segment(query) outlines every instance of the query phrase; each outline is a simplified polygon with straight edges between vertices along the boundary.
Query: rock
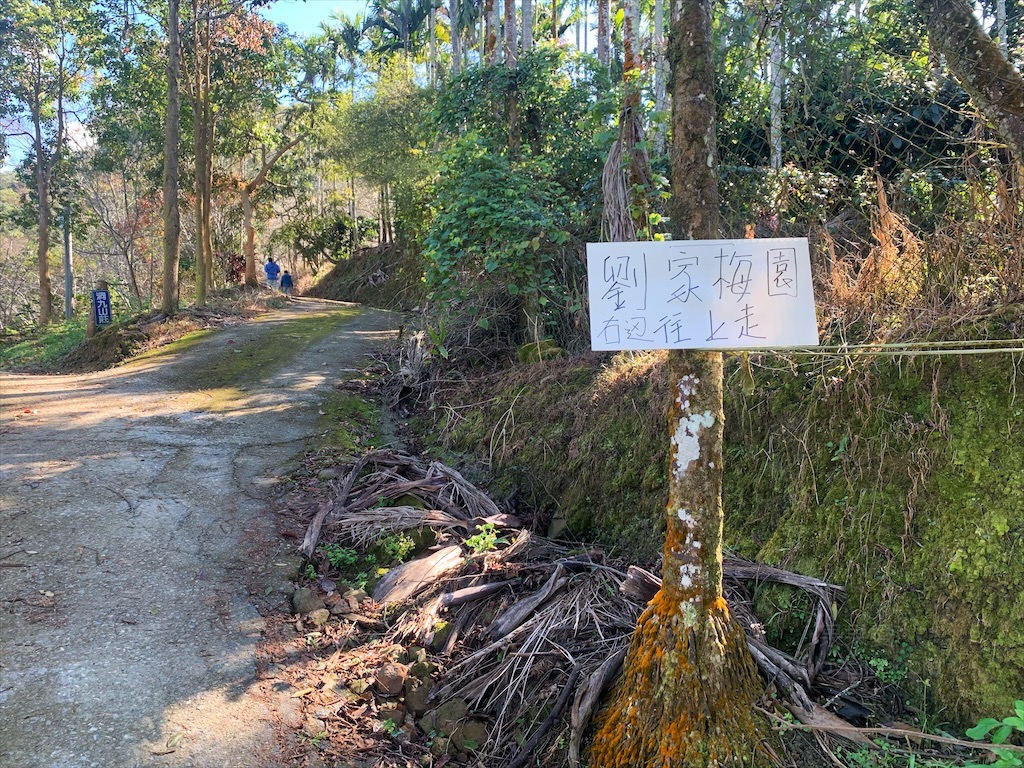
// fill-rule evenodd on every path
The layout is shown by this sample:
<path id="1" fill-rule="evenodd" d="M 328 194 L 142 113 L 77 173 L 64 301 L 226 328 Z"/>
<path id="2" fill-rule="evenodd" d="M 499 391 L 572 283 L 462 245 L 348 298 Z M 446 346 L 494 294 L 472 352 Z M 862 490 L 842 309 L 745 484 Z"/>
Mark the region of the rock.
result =
<path id="1" fill-rule="evenodd" d="M 449 745 L 449 738 L 441 736 L 433 738 L 430 747 L 431 753 L 436 756 L 441 756 L 447 753 Z"/>
<path id="2" fill-rule="evenodd" d="M 468 703 L 462 698 L 453 698 L 445 702 L 438 707 L 431 711 L 420 720 L 419 727 L 424 733 L 439 732 L 450 736 L 461 720 L 465 718 L 468 712 Z"/>
<path id="3" fill-rule="evenodd" d="M 448 622 L 439 622 L 434 628 L 433 635 L 430 641 L 430 646 L 433 651 L 438 652 L 443 651 L 454 628 L 452 624 Z"/>
<path id="4" fill-rule="evenodd" d="M 300 588 L 295 591 L 292 596 L 292 604 L 294 612 L 301 615 L 307 615 L 313 611 L 327 608 L 324 602 L 312 589 L 306 588 Z"/>
<path id="5" fill-rule="evenodd" d="M 273 570 L 276 576 L 287 581 L 293 581 L 299 578 L 305 566 L 305 559 L 303 555 L 296 553 L 286 553 L 274 557 L 272 561 Z"/>
<path id="6" fill-rule="evenodd" d="M 330 467 L 320 470 L 318 473 L 318 478 L 322 480 L 329 480 L 338 478 L 341 474 L 341 470 L 336 467 Z"/>
<path id="7" fill-rule="evenodd" d="M 489 730 L 484 723 L 474 720 L 467 720 L 458 724 L 451 734 L 451 744 L 460 751 L 475 751 L 481 749 L 485 744 L 489 736 Z"/>
<path id="8" fill-rule="evenodd" d="M 366 692 L 370 686 L 369 681 L 359 678 L 348 682 L 347 686 L 349 690 L 358 695 L 360 695 Z"/>
<path id="9" fill-rule="evenodd" d="M 369 598 L 369 595 L 362 589 L 349 589 L 341 593 L 343 598 L 348 601 L 348 600 L 352 600 L 353 609 L 357 609 L 362 602 Z"/>
<path id="10" fill-rule="evenodd" d="M 297 730 L 303 725 L 303 715 L 301 699 L 290 697 L 280 699 L 278 703 L 278 714 L 281 722 L 287 727 Z"/>
<path id="11" fill-rule="evenodd" d="M 378 710 L 378 718 L 383 721 L 390 721 L 397 726 L 401 725 L 404 721 L 404 710 L 398 707 L 394 707 L 392 708 L 385 708 Z"/>
<path id="12" fill-rule="evenodd" d="M 397 696 L 404 690 L 404 686 L 408 673 L 408 667 L 402 664 L 392 663 L 387 663 L 380 668 L 376 673 L 375 686 L 376 690 L 387 696 Z"/>
<path id="13" fill-rule="evenodd" d="M 324 721 L 314 717 L 307 717 L 302 731 L 309 737 L 314 738 L 321 736 L 326 733 L 326 724 Z"/>
<path id="14" fill-rule="evenodd" d="M 427 653 L 426 649 L 415 645 L 409 645 L 406 649 L 407 658 L 412 662 L 423 662 L 427 660 Z"/>
<path id="15" fill-rule="evenodd" d="M 437 670 L 437 665 L 431 662 L 423 661 L 418 661 L 411 665 L 409 672 L 412 676 L 426 680 L 430 678 L 433 673 Z"/>
<path id="16" fill-rule="evenodd" d="M 427 711 L 429 707 L 427 701 L 433 689 L 433 682 L 430 680 L 421 680 L 417 677 L 409 676 L 405 682 L 405 701 L 406 709 L 412 714 L 417 716 Z"/>
<path id="17" fill-rule="evenodd" d="M 326 608 L 321 608 L 310 612 L 307 617 L 312 626 L 320 628 L 327 624 L 331 614 Z"/>

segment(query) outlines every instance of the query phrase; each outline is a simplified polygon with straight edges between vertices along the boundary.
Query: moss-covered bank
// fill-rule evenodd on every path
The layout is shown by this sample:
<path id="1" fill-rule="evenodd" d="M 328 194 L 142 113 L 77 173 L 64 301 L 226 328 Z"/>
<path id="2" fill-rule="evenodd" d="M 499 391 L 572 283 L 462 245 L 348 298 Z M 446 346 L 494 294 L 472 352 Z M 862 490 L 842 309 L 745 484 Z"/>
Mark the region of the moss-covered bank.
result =
<path id="1" fill-rule="evenodd" d="M 334 265 L 305 295 L 333 300 L 357 302 L 379 308 L 407 311 L 423 305 L 426 292 L 423 280 L 423 263 L 416 248 L 391 243 L 360 251 Z"/>
<path id="2" fill-rule="evenodd" d="M 727 388 L 726 538 L 729 545 L 745 554 L 846 584 L 850 594 L 843 616 L 856 641 L 880 654 L 907 656 L 910 669 L 926 681 L 946 716 L 966 722 L 1005 711 L 1024 691 L 1024 393 L 1017 392 L 1024 364 L 1004 355 L 840 359 L 754 356 L 755 394 L 742 395 L 737 362 L 733 360 Z M 624 355 L 611 365 L 599 358 L 554 361 L 518 368 L 483 386 L 477 381 L 448 421 L 449 443 L 491 460 L 500 482 L 579 536 L 639 560 L 654 560 L 661 548 L 667 441 L 663 373 L 658 355 Z M 1021 324 L 1021 312 L 999 319 L 1002 334 Z"/>

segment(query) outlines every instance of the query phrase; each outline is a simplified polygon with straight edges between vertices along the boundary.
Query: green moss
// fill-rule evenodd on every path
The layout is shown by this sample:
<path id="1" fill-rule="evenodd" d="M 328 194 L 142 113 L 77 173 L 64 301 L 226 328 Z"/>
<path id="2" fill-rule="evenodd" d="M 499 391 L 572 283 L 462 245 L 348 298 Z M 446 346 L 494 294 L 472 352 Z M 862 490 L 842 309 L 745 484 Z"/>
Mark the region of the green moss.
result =
<path id="1" fill-rule="evenodd" d="M 320 404 L 321 413 L 319 427 L 321 447 L 335 449 L 347 455 L 356 455 L 367 449 L 382 448 L 387 441 L 382 435 L 380 408 L 377 405 L 354 393 L 342 391 L 335 391 L 328 395 Z"/>
<path id="2" fill-rule="evenodd" d="M 849 596 L 839 616 L 848 639 L 879 657 L 904 659 L 911 674 L 930 683 L 930 694 L 947 717 L 966 723 L 1004 710 L 1024 692 L 1024 402 L 1015 390 L 1016 365 L 1006 354 L 969 357 L 862 359 L 853 366 L 755 355 L 756 386 L 753 395 L 743 395 L 735 360 L 727 370 L 724 504 L 726 547 L 845 585 Z M 512 494 L 574 535 L 598 543 L 637 562 L 653 561 L 662 549 L 667 452 L 664 375 L 655 356 L 645 359 L 624 358 L 603 374 L 599 358 L 548 361 L 523 367 L 466 388 L 448 437 L 450 446 L 490 460 L 500 494 Z M 807 607 L 787 593 L 765 590 L 758 598 L 777 615 L 769 629 L 785 640 Z"/>
<path id="3" fill-rule="evenodd" d="M 728 531 L 741 531 L 745 546 L 763 558 L 846 585 L 849 596 L 843 615 L 858 642 L 894 657 L 904 644 L 913 648 L 908 663 L 950 715 L 966 722 L 1007 708 L 1024 687 L 1024 431 L 1013 391 L 1013 366 L 1007 356 L 918 361 L 880 360 L 847 373 L 843 382 L 807 393 L 805 371 L 786 381 L 765 378 L 750 403 L 733 394 L 729 412 L 735 414 L 727 442 L 744 446 L 727 467 Z"/>

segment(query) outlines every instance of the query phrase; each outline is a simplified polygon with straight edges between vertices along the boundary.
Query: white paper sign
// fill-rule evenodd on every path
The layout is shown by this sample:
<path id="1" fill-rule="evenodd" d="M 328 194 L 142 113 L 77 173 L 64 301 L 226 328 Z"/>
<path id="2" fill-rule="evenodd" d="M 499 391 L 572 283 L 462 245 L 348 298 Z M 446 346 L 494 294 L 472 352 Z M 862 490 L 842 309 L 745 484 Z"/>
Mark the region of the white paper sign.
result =
<path id="1" fill-rule="evenodd" d="M 760 349 L 818 345 L 818 338 L 807 239 L 801 238 L 605 243 L 587 244 L 592 350 L 695 349 Z"/>

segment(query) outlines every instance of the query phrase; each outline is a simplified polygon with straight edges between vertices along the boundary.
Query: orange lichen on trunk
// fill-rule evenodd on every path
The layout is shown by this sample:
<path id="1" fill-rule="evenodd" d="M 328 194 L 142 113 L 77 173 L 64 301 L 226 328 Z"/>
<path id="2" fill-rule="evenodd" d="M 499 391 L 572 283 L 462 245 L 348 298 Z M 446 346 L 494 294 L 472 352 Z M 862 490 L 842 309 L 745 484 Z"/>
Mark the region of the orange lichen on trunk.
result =
<path id="1" fill-rule="evenodd" d="M 598 731 L 591 750 L 591 768 L 699 768 L 770 763 L 760 742 L 767 730 L 752 709 L 761 689 L 743 631 L 732 619 L 722 591 L 722 504 L 723 374 L 720 352 L 671 352 L 668 372 L 676 387 L 668 416 L 672 459 L 669 482 L 662 588 L 640 618 L 619 680 L 607 707 L 598 718 Z"/>
<path id="2" fill-rule="evenodd" d="M 760 748 L 761 725 L 755 718 L 752 705 L 761 690 L 742 630 L 733 620 L 723 599 L 716 600 L 692 627 L 678 605 L 662 589 L 642 615 L 631 644 L 624 671 L 613 692 L 611 704 L 602 712 L 591 750 L 590 768 L 667 768 L 709 766 L 751 766 L 770 762 Z"/>

